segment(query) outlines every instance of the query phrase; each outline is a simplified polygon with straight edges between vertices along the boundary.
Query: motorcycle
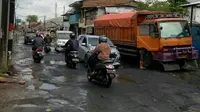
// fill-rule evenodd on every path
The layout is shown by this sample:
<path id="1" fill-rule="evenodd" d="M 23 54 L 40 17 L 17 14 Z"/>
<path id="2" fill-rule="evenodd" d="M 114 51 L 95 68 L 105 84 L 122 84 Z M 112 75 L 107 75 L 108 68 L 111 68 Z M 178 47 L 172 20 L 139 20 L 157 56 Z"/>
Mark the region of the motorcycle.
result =
<path id="1" fill-rule="evenodd" d="M 70 51 L 66 57 L 65 55 L 65 60 L 68 67 L 70 67 L 74 69 L 76 68 L 77 63 L 79 63 L 78 52 L 79 51 Z"/>
<path id="2" fill-rule="evenodd" d="M 37 49 L 36 50 L 34 54 L 33 57 L 35 63 L 40 63 L 44 56 L 43 49 L 44 48 L 39 48 Z"/>
<path id="3" fill-rule="evenodd" d="M 45 53 L 49 53 L 51 51 L 50 44 L 46 44 L 44 47 L 44 49 Z"/>
<path id="4" fill-rule="evenodd" d="M 91 67 L 89 66 L 88 65 L 87 74 L 87 78 L 89 82 L 92 82 L 93 79 L 104 85 L 105 87 L 109 88 L 111 86 L 112 82 L 112 81 L 116 76 L 116 71 L 114 66 L 113 65 L 113 61 L 109 59 L 110 60 L 103 61 L 105 62 L 100 62 L 97 64 L 96 65 L 94 68 L 94 72 L 91 71 Z"/>

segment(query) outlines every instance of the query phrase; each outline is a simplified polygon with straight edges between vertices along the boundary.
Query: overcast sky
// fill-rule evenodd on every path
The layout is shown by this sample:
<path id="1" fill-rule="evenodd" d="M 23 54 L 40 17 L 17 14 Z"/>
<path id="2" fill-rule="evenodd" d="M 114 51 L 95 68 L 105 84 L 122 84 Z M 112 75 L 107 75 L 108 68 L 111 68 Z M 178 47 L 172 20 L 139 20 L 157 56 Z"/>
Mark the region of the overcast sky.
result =
<path id="1" fill-rule="evenodd" d="M 65 6 L 65 10 L 66 12 L 69 8 L 68 5 L 72 3 L 74 1 L 75 1 L 77 0 L 17 0 L 16 13 L 18 18 L 20 18 L 24 19 L 26 18 L 22 16 L 32 15 L 36 15 L 40 16 L 39 20 L 43 20 L 43 17 L 40 17 L 46 15 L 47 19 L 54 18 L 55 16 L 55 5 L 56 1 L 57 1 L 58 8 L 57 9 L 57 13 L 58 17 L 62 15 L 64 10 L 64 6 Z"/>
<path id="2" fill-rule="evenodd" d="M 17 10 L 16 8 L 17 17 L 24 19 L 27 18 L 22 16 L 33 15 L 37 15 L 41 18 L 39 18 L 39 20 L 43 20 L 43 17 L 40 17 L 45 15 L 46 15 L 47 19 L 54 18 L 55 16 L 55 3 L 57 2 L 58 7 L 57 9 L 57 13 L 58 17 L 62 15 L 64 10 L 64 6 L 65 6 L 65 10 L 66 12 L 69 8 L 68 5 L 78 0 L 16 0 L 17 2 Z M 198 0 L 189 0 L 192 1 L 200 1 Z M 140 1 L 144 1 L 146 0 L 142 0 Z"/>

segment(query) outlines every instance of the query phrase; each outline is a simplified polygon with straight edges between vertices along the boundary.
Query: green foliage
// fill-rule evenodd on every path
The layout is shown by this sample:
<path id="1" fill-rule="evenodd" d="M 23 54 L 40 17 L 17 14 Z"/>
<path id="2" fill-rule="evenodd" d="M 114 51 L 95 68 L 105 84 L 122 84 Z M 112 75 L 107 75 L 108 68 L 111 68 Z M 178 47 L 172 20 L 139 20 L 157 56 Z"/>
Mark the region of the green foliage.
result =
<path id="1" fill-rule="evenodd" d="M 139 2 L 138 5 L 139 9 L 142 10 L 157 11 L 170 11 L 169 7 L 169 3 L 165 1 L 153 0 L 147 0 L 144 2 Z"/>
<path id="2" fill-rule="evenodd" d="M 168 0 L 164 1 L 156 0 L 147 0 L 144 2 L 138 2 L 138 4 L 137 4 L 139 9 L 142 10 L 157 11 L 173 12 L 176 12 L 186 15 L 188 12 L 186 8 L 182 8 L 180 5 L 187 3 L 188 3 L 187 0 Z"/>
<path id="3" fill-rule="evenodd" d="M 31 22 L 37 22 L 38 20 L 38 16 L 36 15 L 29 15 L 26 19 L 26 21 L 30 23 Z"/>
<path id="4" fill-rule="evenodd" d="M 188 3 L 187 0 L 166 0 L 169 2 L 170 6 L 170 11 L 173 12 L 178 12 L 182 14 L 187 15 L 188 11 L 187 8 L 184 8 L 179 5 L 186 4 Z"/>

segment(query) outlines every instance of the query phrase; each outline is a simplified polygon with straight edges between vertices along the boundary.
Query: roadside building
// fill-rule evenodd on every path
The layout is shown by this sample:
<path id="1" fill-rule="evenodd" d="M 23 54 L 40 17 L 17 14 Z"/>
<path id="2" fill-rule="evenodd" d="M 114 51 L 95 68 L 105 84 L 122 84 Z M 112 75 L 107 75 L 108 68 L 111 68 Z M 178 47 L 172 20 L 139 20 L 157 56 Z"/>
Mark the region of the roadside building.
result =
<path id="1" fill-rule="evenodd" d="M 110 0 L 85 0 L 81 1 L 77 1 L 69 5 L 70 7 L 74 8 L 76 13 L 73 14 L 69 20 L 69 21 L 74 21 L 69 23 L 71 28 L 72 24 L 75 24 L 75 27 L 72 27 L 76 29 L 76 33 L 81 34 L 93 34 L 94 32 L 94 25 L 93 23 L 96 18 L 102 16 L 106 14 L 120 13 L 134 11 L 137 9 L 137 5 L 135 0 L 114 0 L 116 1 Z"/>

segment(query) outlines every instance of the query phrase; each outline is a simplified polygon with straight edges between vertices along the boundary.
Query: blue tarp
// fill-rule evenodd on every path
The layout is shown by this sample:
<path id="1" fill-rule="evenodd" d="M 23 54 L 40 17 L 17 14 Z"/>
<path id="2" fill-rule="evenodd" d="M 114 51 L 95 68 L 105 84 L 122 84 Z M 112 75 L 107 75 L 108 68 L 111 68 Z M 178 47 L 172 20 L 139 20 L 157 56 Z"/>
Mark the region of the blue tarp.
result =
<path id="1" fill-rule="evenodd" d="M 197 51 L 198 49 L 199 55 L 200 57 L 200 28 L 194 27 L 192 29 L 191 27 L 191 31 L 193 40 L 193 46 L 194 46 Z"/>

